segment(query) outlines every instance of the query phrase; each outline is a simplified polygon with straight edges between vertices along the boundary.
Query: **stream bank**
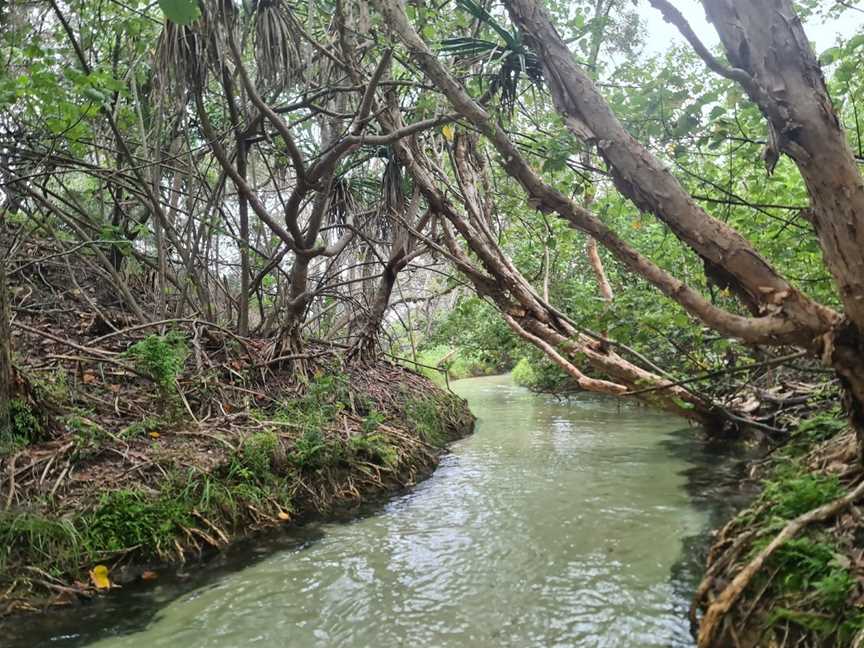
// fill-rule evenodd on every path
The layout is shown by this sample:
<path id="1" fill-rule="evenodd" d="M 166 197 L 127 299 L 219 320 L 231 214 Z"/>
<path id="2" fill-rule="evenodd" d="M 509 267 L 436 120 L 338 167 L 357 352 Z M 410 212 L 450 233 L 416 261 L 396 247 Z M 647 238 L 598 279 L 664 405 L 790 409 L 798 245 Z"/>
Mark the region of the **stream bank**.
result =
<path id="1" fill-rule="evenodd" d="M 733 447 L 716 447 L 676 418 L 634 404 L 584 393 L 564 400 L 527 392 L 504 375 L 455 382 L 452 386 L 478 416 L 476 433 L 454 443 L 433 476 L 406 492 L 340 522 L 315 522 L 292 529 L 279 529 L 232 548 L 208 563 L 162 572 L 155 582 L 137 582 L 81 608 L 45 615 L 38 628 L 15 628 L 9 648 L 52 646 L 115 648 L 220 648 L 253 643 L 309 648 L 340 646 L 424 646 L 488 648 L 507 646 L 578 646 L 588 648 L 692 648 L 686 613 L 701 563 L 692 559 L 740 480 L 741 460 Z"/>
<path id="2" fill-rule="evenodd" d="M 691 610 L 691 617 L 699 648 L 777 648 L 789 646 L 808 648 L 860 648 L 864 643 L 864 512 L 856 505 L 864 496 L 864 482 L 853 433 L 848 428 L 847 419 L 837 406 L 813 411 L 797 423 L 783 443 L 775 445 L 764 460 L 751 464 L 750 473 L 758 485 L 759 495 L 716 532 Z"/>
<path id="3" fill-rule="evenodd" d="M 191 419 L 208 394 L 199 386 L 170 394 L 127 386 L 125 392 L 154 414 L 114 426 L 91 411 L 87 417 L 74 408 L 49 430 L 34 407 L 18 401 L 16 430 L 20 444 L 0 461 L 1 491 L 5 507 L 0 517 L 0 616 L 75 604 L 121 585 L 155 578 L 161 566 L 197 560 L 261 529 L 335 515 L 376 498 L 408 488 L 432 473 L 448 443 L 471 432 L 474 421 L 464 401 L 409 370 L 385 362 L 353 369 L 320 361 L 307 364 L 305 380 L 288 379 L 269 369 L 263 382 L 234 382 L 243 398 L 219 402 L 221 416 Z M 109 391 L 118 378 L 97 377 L 83 382 L 73 375 L 52 377 L 79 396 L 101 389 Z M 172 345 L 188 338 L 174 331 Z M 178 403 L 181 393 L 189 411 Z M 222 381 L 220 393 L 230 392 Z M 165 335 L 152 343 L 165 344 Z"/>

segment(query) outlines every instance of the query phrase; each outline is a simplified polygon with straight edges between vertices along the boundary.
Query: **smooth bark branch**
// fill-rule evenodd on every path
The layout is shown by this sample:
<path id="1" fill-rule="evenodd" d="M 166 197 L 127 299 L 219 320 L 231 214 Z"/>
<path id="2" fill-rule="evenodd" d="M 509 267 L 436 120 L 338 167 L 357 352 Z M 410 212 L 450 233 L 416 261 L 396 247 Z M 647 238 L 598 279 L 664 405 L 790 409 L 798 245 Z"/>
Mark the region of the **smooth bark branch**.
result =
<path id="1" fill-rule="evenodd" d="M 530 197 L 529 202 L 538 209 L 556 213 L 576 228 L 594 237 L 628 269 L 644 278 L 703 322 L 726 335 L 737 337 L 751 343 L 788 343 L 812 346 L 815 331 L 825 332 L 830 311 L 812 302 L 802 307 L 814 329 L 806 328 L 786 317 L 773 315 L 750 318 L 732 314 L 713 305 L 700 294 L 640 254 L 595 216 L 540 179 L 504 131 L 444 68 L 440 61 L 414 30 L 398 0 L 373 0 L 390 28 L 409 50 L 414 60 L 451 102 L 454 107 L 491 141 L 501 156 L 504 169 L 521 184 Z M 754 267 L 767 267 L 756 255 L 745 262 Z M 705 240 L 712 233 L 704 232 L 699 235 Z M 774 284 L 788 286 L 781 279 Z M 781 292 L 777 295 L 788 297 Z"/>

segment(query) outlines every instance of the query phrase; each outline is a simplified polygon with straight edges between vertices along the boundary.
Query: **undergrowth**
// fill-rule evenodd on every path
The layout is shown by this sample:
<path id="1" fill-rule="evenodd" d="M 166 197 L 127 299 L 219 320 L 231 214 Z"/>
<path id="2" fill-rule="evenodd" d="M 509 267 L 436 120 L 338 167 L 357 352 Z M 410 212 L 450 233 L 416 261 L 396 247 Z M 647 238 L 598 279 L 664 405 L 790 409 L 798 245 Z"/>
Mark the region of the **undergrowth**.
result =
<path id="1" fill-rule="evenodd" d="M 183 559 L 185 552 L 198 550 L 259 525 L 287 519 L 298 510 L 325 510 L 335 500 L 362 485 L 384 488 L 386 479 L 414 481 L 419 465 L 429 465 L 434 454 L 417 442 L 418 437 L 437 447 L 444 445 L 465 418 L 464 402 L 450 394 L 399 387 L 383 405 L 369 395 L 353 393 L 345 374 L 319 372 L 298 396 L 283 399 L 253 413 L 257 429 L 219 446 L 219 463 L 208 468 L 184 467 L 173 456 L 157 454 L 178 423 L 161 413 L 146 416 L 117 431 L 105 430 L 94 413 L 79 407 L 61 419 L 73 446 L 72 461 L 96 461 L 113 442 L 148 453 L 156 468 L 139 481 L 123 481 L 123 486 L 111 489 L 102 483 L 89 501 L 85 496 L 66 509 L 62 492 L 16 510 L 0 511 L 0 585 L 9 587 L 9 574 L 20 574 L 29 566 L 60 582 L 86 580 L 86 571 L 96 563 Z M 126 354 L 164 390 L 174 391 L 188 351 L 182 335 L 151 336 L 131 347 Z M 29 439 L 39 435 L 39 422 L 23 407 L 16 410 L 19 433 Z M 30 582 L 32 575 L 28 573 L 21 582 Z"/>
<path id="2" fill-rule="evenodd" d="M 772 553 L 749 587 L 751 613 L 758 608 L 763 637 L 792 635 L 797 646 L 848 646 L 864 628 L 864 612 L 856 603 L 862 588 L 853 566 L 856 540 L 852 535 L 840 533 L 824 525 L 810 525 L 796 537 L 785 542 Z M 780 451 L 775 453 L 771 468 L 762 483 L 762 492 L 755 504 L 736 518 L 737 534 L 752 532 L 755 538 L 743 556 L 746 563 L 763 550 L 789 521 L 843 496 L 848 491 L 837 474 L 824 474 L 813 469 L 810 454 L 816 447 L 834 437 L 847 426 L 836 409 L 814 414 L 794 430 L 787 445 Z"/>
<path id="3" fill-rule="evenodd" d="M 172 331 L 164 335 L 151 335 L 131 346 L 125 354 L 132 359 L 139 370 L 151 378 L 165 395 L 172 395 L 175 391 L 177 378 L 183 370 L 189 351 L 184 333 Z"/>

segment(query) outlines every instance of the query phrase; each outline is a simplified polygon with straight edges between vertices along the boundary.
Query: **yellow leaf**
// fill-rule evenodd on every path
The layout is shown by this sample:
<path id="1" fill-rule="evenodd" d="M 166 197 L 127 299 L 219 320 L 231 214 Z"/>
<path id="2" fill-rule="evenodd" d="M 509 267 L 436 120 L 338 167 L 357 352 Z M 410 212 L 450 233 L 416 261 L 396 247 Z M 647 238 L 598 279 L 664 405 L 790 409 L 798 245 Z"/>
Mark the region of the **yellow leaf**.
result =
<path id="1" fill-rule="evenodd" d="M 455 134 L 455 129 L 452 125 L 448 124 L 442 127 L 441 131 L 446 140 L 452 142 L 454 138 Z"/>
<path id="2" fill-rule="evenodd" d="M 291 518 L 290 514 L 284 511 L 279 511 L 277 515 L 280 520 L 285 521 L 289 521 Z"/>
<path id="3" fill-rule="evenodd" d="M 108 568 L 104 565 L 97 565 L 92 569 L 91 569 L 89 574 L 92 582 L 97 589 L 107 589 L 111 587 L 111 582 L 108 577 Z"/>
<path id="4" fill-rule="evenodd" d="M 156 440 L 154 439 L 158 439 L 160 437 L 160 433 L 156 431 L 150 431 L 149 434 L 150 438 Z"/>

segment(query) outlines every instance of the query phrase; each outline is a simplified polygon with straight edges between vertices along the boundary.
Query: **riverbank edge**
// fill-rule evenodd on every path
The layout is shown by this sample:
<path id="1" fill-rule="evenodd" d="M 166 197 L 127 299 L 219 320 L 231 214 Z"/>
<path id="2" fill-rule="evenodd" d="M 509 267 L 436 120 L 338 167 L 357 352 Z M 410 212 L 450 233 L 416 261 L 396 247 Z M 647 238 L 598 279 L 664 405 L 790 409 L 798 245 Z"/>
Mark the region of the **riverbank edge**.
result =
<path id="1" fill-rule="evenodd" d="M 201 561 L 232 544 L 274 526 L 297 526 L 312 520 L 325 520 L 405 491 L 432 474 L 449 444 L 472 433 L 475 421 L 464 400 L 412 371 L 385 362 L 359 371 L 331 374 L 319 372 L 280 415 L 239 412 L 249 422 L 228 434 L 209 434 L 188 421 L 148 432 L 148 440 L 123 438 L 118 431 L 106 431 L 111 441 L 101 443 L 85 460 L 82 475 L 107 475 L 85 490 L 67 484 L 46 498 L 44 490 L 35 490 L 13 509 L 0 513 L 0 536 L 5 544 L 5 556 L 0 573 L 0 620 L 77 604 L 135 581 L 157 579 L 160 571 L 188 561 Z M 138 454 L 137 464 L 157 466 L 135 484 L 123 483 L 109 476 L 120 455 Z M 26 448 L 34 463 L 41 453 L 56 453 L 64 438 Z M 175 464 L 178 451 L 191 457 L 179 473 Z"/>
<path id="2" fill-rule="evenodd" d="M 753 460 L 748 467 L 750 481 L 756 484 L 758 494 L 714 534 L 701 581 L 694 596 L 689 618 L 699 648 L 756 648 L 846 646 L 860 648 L 864 643 L 864 517 L 854 504 L 864 497 L 864 481 L 853 434 L 845 418 L 836 407 L 819 409 L 800 421 L 781 444 L 773 445 L 763 458 Z"/>

